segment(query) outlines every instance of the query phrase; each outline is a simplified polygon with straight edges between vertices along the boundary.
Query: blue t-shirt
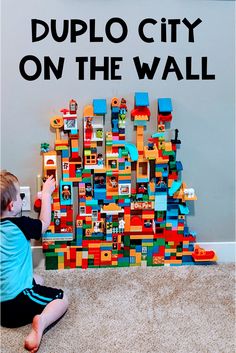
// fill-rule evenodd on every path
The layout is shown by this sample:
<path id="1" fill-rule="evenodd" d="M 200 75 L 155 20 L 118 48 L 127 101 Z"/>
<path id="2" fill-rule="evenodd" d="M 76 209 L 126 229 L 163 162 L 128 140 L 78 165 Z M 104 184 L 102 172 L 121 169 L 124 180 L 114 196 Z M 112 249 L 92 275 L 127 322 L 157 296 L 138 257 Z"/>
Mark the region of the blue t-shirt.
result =
<path id="1" fill-rule="evenodd" d="M 40 239 L 42 231 L 42 223 L 40 220 L 22 216 L 18 218 L 5 218 L 0 220 L 0 237 L 1 235 L 0 244 L 0 283 L 1 290 L 0 301 L 3 302 L 15 298 L 20 292 L 27 288 L 32 288 L 33 274 L 32 254 L 31 249 L 30 239 Z"/>

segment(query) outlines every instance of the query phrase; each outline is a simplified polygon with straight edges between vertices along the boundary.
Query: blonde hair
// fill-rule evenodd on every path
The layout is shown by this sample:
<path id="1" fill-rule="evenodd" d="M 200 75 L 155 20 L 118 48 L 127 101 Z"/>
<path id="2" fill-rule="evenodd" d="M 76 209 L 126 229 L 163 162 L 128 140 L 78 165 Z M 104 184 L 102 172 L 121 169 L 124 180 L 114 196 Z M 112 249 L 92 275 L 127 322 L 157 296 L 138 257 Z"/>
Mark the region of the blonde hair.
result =
<path id="1" fill-rule="evenodd" d="M 18 180 L 16 176 L 9 172 L 5 170 L 1 170 L 0 173 L 0 183 L 1 203 L 1 207 L 0 211 L 1 217 L 3 213 L 7 208 L 7 207 L 11 201 L 16 200 L 17 195 L 17 191 L 14 183 L 18 183 Z"/>

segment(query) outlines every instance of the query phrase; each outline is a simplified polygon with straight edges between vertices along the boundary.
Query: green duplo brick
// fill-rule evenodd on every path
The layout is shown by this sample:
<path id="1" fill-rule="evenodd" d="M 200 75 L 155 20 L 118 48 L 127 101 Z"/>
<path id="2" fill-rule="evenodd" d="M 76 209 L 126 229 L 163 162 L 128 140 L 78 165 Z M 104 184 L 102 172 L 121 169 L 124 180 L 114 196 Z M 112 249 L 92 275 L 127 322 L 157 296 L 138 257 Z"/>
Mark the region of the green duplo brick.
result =
<path id="1" fill-rule="evenodd" d="M 92 171 L 89 169 L 82 169 L 82 174 L 89 174 L 90 172 L 90 175 Z"/>
<path id="2" fill-rule="evenodd" d="M 91 229 L 92 227 L 92 225 L 90 224 L 86 225 L 88 224 L 84 224 L 83 227 L 83 229 Z"/>
<path id="3" fill-rule="evenodd" d="M 130 237 L 126 236 L 124 236 L 124 246 L 130 246 Z"/>
<path id="4" fill-rule="evenodd" d="M 128 263 L 123 262 L 125 263 L 118 263 L 118 267 L 129 267 L 129 263 L 127 262 Z"/>
<path id="5" fill-rule="evenodd" d="M 51 246 L 50 244 L 48 248 L 51 249 L 55 249 L 56 245 L 57 244 L 53 245 L 55 244 L 51 244 Z"/>
<path id="6" fill-rule="evenodd" d="M 83 180 L 83 183 L 91 183 L 91 178 L 83 178 L 82 182 Z"/>
<path id="7" fill-rule="evenodd" d="M 50 258 L 46 258 L 46 263 L 45 261 L 46 265 L 46 268 L 49 269 L 58 269 L 58 259 L 56 258 L 57 259 Z"/>
<path id="8" fill-rule="evenodd" d="M 45 256 L 46 254 L 46 257 L 51 257 L 49 258 L 55 257 L 55 252 L 53 251 L 49 251 L 51 252 L 46 252 Z"/>
<path id="9" fill-rule="evenodd" d="M 162 246 L 166 245 L 165 244 L 165 239 L 157 239 L 157 245 Z"/>
<path id="10" fill-rule="evenodd" d="M 130 251 L 128 250 L 124 250 L 124 257 L 129 257 L 130 255 Z"/>

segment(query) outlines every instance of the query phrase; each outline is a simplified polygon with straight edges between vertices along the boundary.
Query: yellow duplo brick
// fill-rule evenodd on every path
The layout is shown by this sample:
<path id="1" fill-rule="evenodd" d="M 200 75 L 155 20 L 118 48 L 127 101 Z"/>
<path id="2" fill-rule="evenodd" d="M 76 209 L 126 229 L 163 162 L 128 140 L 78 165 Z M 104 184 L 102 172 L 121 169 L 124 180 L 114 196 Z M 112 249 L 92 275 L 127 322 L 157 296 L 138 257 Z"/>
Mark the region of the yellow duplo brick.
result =
<path id="1" fill-rule="evenodd" d="M 172 143 L 170 142 L 165 142 L 165 150 L 168 151 L 172 151 Z"/>
<path id="2" fill-rule="evenodd" d="M 178 228 L 176 229 L 180 230 L 184 230 L 184 226 L 178 226 Z"/>
<path id="3" fill-rule="evenodd" d="M 82 180 L 82 178 L 64 178 L 64 182 L 65 181 L 77 182 Z"/>
<path id="4" fill-rule="evenodd" d="M 118 264 L 118 262 L 116 261 L 112 261 L 112 266 L 117 266 Z"/>
<path id="5" fill-rule="evenodd" d="M 109 193 L 107 190 L 107 196 L 114 196 L 118 195 L 118 190 L 116 191 L 112 191 L 114 192 L 109 191 Z"/>
<path id="6" fill-rule="evenodd" d="M 64 268 L 64 262 L 62 263 L 58 263 L 58 270 L 63 270 Z"/>
<path id="7" fill-rule="evenodd" d="M 183 245 L 189 245 L 189 241 L 183 241 Z"/>
<path id="8" fill-rule="evenodd" d="M 168 245 L 173 245 L 176 244 L 172 241 L 168 241 Z"/>
<path id="9" fill-rule="evenodd" d="M 142 246 L 150 247 L 154 246 L 152 245 L 154 244 L 149 242 L 145 243 L 145 239 L 142 243 Z"/>
<path id="10" fill-rule="evenodd" d="M 118 243 L 121 243 L 121 235 L 118 235 Z"/>
<path id="11" fill-rule="evenodd" d="M 150 235 L 141 234 L 137 235 L 132 235 L 131 234 L 130 239 L 137 239 L 142 240 L 149 239 L 153 239 L 153 235 Z"/>
<path id="12" fill-rule="evenodd" d="M 119 180 L 130 180 L 131 182 L 131 174 L 130 176 L 126 176 L 121 174 L 123 171 L 120 171 L 119 176 Z M 127 174 L 126 171 L 126 169 L 124 172 Z"/>
<path id="13" fill-rule="evenodd" d="M 143 214 L 142 217 L 142 219 L 154 219 L 154 214 L 152 215 L 147 215 Z"/>
<path id="14" fill-rule="evenodd" d="M 181 252 L 176 252 L 176 256 L 182 256 L 184 254 Z"/>
<path id="15" fill-rule="evenodd" d="M 141 264 L 141 255 L 142 257 L 141 253 L 136 253 L 136 262 L 137 264 Z"/>
<path id="16" fill-rule="evenodd" d="M 182 260 L 165 260 L 165 262 L 163 263 L 168 264 L 181 264 L 182 262 Z"/>
<path id="17" fill-rule="evenodd" d="M 168 179 L 168 187 L 170 188 L 172 185 L 174 180 L 172 179 Z"/>
<path id="18" fill-rule="evenodd" d="M 103 247 L 108 247 L 112 248 L 112 244 L 114 243 L 110 242 L 107 242 L 105 243 L 101 243 L 100 246 L 102 247 L 105 246 Z"/>
<path id="19" fill-rule="evenodd" d="M 162 172 L 155 172 L 155 176 L 158 177 L 162 177 Z"/>
<path id="20" fill-rule="evenodd" d="M 94 169 L 94 173 L 106 173 L 107 169 L 106 171 L 106 168 L 102 169 Z"/>
<path id="21" fill-rule="evenodd" d="M 190 251 L 183 251 L 182 254 L 184 256 L 188 255 L 192 255 L 192 252 Z"/>
<path id="22" fill-rule="evenodd" d="M 141 232 L 142 230 L 142 226 L 132 226 L 131 224 L 130 229 L 132 232 Z"/>
<path id="23" fill-rule="evenodd" d="M 78 252 L 76 252 L 76 266 L 82 266 L 82 252 L 80 251 Z"/>
<path id="24" fill-rule="evenodd" d="M 64 265 L 64 256 L 58 256 L 58 263 L 63 263 Z"/>
<path id="25" fill-rule="evenodd" d="M 76 139 L 71 139 L 71 147 L 74 148 L 72 147 L 77 147 L 78 145 L 78 140 Z"/>
<path id="26" fill-rule="evenodd" d="M 67 254 L 68 255 L 66 255 L 68 260 L 70 260 L 70 250 L 68 248 Z"/>
<path id="27" fill-rule="evenodd" d="M 94 243 L 92 244 L 88 244 L 88 248 L 91 248 L 89 249 L 94 248 L 100 248 L 100 244 L 98 243 Z"/>
<path id="28" fill-rule="evenodd" d="M 130 219 L 129 215 L 125 215 L 124 219 L 125 223 L 125 229 L 124 227 L 125 231 L 129 231 L 130 229 Z"/>
<path id="29" fill-rule="evenodd" d="M 136 250 L 134 249 L 130 249 L 130 256 L 135 256 L 136 254 Z"/>
<path id="30" fill-rule="evenodd" d="M 55 250 L 55 253 L 65 252 L 63 253 L 67 252 L 67 248 L 55 248 L 54 252 Z"/>

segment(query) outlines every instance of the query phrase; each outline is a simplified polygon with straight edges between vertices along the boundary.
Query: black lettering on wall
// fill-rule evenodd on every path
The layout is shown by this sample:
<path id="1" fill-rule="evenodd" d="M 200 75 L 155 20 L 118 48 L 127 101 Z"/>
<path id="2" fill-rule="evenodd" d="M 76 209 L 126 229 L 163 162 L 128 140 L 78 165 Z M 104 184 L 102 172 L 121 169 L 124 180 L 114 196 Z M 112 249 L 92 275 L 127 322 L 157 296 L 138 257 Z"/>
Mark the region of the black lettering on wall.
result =
<path id="1" fill-rule="evenodd" d="M 154 57 L 153 62 L 151 67 L 150 69 L 149 64 L 145 63 L 141 63 L 139 57 L 134 57 L 133 59 L 136 69 L 139 79 L 144 79 L 146 75 L 148 79 L 153 79 L 154 76 L 157 68 L 160 61 L 160 58 L 156 57 Z"/>

